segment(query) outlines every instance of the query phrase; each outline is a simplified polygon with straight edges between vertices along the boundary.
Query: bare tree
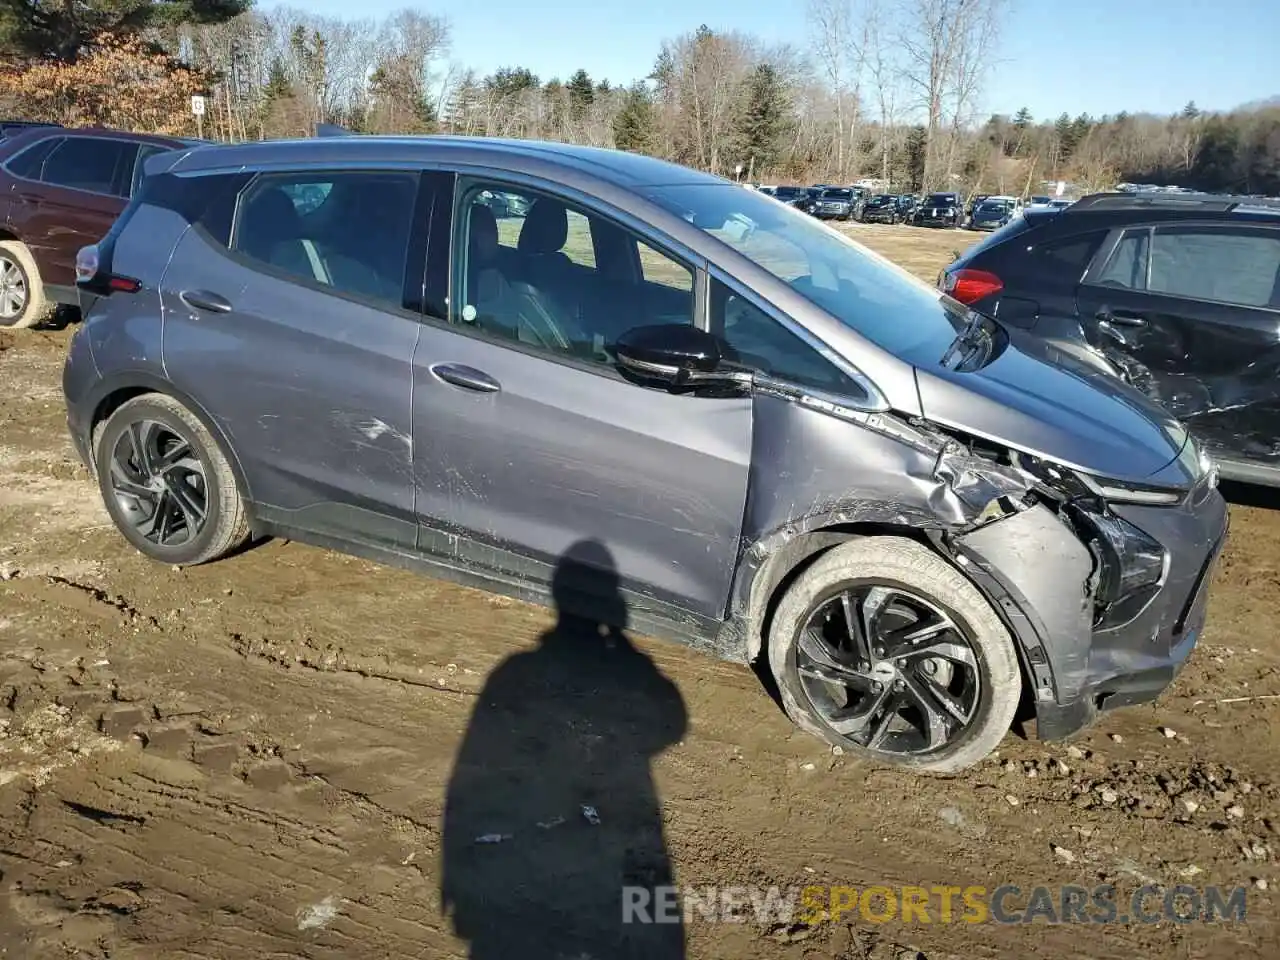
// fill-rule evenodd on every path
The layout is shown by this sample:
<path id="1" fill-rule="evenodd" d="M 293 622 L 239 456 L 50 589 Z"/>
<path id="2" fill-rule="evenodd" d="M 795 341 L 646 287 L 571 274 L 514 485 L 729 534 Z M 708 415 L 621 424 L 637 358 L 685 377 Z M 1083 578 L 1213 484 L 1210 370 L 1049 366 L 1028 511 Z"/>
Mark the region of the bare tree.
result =
<path id="1" fill-rule="evenodd" d="M 934 186 L 942 174 L 950 174 L 950 136 L 945 150 L 940 141 L 949 119 L 971 105 L 985 75 L 991 43 L 980 27 L 995 24 L 996 11 L 1002 0 L 907 0 L 904 18 L 900 25 L 898 40 L 905 54 L 905 76 L 925 117 L 925 187 Z"/>
<path id="2" fill-rule="evenodd" d="M 894 9 L 883 0 L 869 0 L 866 10 L 867 52 L 867 64 L 876 93 L 876 99 L 879 110 L 880 142 L 880 175 L 887 188 L 891 178 L 891 163 L 893 151 L 898 139 L 897 134 L 898 111 L 901 92 L 902 64 L 894 54 L 896 47 L 892 39 Z"/>
<path id="3" fill-rule="evenodd" d="M 850 0 L 809 0 L 808 14 L 818 59 L 829 85 L 834 102 L 836 122 L 836 176 L 843 182 L 848 168 L 846 144 L 855 142 L 860 103 L 861 83 L 870 41 L 870 19 L 864 15 L 859 18 Z"/>

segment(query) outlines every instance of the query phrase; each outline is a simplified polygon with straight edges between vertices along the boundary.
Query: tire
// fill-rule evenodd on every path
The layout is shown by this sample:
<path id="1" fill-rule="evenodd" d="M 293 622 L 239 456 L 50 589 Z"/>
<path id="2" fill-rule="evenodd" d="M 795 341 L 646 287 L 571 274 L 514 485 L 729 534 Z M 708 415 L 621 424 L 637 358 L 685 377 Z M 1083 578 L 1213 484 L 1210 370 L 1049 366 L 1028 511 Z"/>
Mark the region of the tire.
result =
<path id="1" fill-rule="evenodd" d="M 957 569 L 919 543 L 900 537 L 869 537 L 850 540 L 824 553 L 792 583 L 776 607 L 768 638 L 769 665 L 787 715 L 803 730 L 865 759 L 927 773 L 950 774 L 969 768 L 990 754 L 1009 730 L 1021 697 L 1022 679 L 1014 644 L 1008 630 L 977 588 Z M 950 621 L 957 630 L 935 636 L 961 640 L 961 647 L 947 641 L 947 650 L 967 649 L 968 664 L 951 663 L 940 684 L 933 683 L 944 666 L 940 659 L 903 646 L 905 657 L 881 658 L 864 671 L 867 678 L 881 677 L 884 694 L 864 694 L 891 706 L 921 688 L 922 670 L 932 675 L 924 684 L 934 705 L 943 704 L 932 692 L 958 680 L 964 685 L 976 678 L 965 698 L 946 693 L 953 706 L 969 704 L 967 721 L 950 720 L 957 728 L 943 745 L 919 750 L 872 749 L 836 729 L 812 696 L 806 680 L 822 691 L 832 687 L 814 677 L 808 638 L 802 655 L 801 635 L 812 618 L 831 608 L 841 611 L 840 597 L 848 591 L 893 592 L 921 600 L 921 607 Z M 904 741 L 929 736 L 919 730 L 890 734 Z M 911 727 L 899 712 L 884 725 Z M 866 728 L 880 727 L 876 720 L 895 711 L 870 714 Z M 890 618 L 898 608 L 896 600 L 883 606 Z M 942 649 L 945 644 L 926 641 L 926 649 Z M 906 705 L 907 716 L 926 714 Z M 808 673 L 801 675 L 801 656 L 805 657 Z M 911 664 L 899 673 L 893 664 Z M 852 662 L 839 668 L 853 672 Z"/>
<path id="2" fill-rule="evenodd" d="M 226 456 L 202 422 L 180 402 L 168 395 L 152 393 L 137 397 L 121 405 L 95 433 L 94 454 L 97 477 L 104 504 L 118 530 L 133 546 L 150 559 L 181 566 L 192 566 L 218 559 L 243 544 L 251 533 L 244 498 Z M 184 442 L 190 452 L 165 468 L 155 490 L 144 485 L 145 477 L 163 472 L 120 467 L 117 455 L 137 450 L 138 439 L 154 454 L 162 450 L 174 451 Z M 158 503 L 167 503 L 185 517 L 202 516 L 202 522 L 182 524 L 187 538 L 164 541 L 163 526 L 155 540 L 138 525 L 156 517 Z M 177 507 L 178 499 L 164 488 L 173 489 L 176 482 L 188 504 L 203 502 L 203 513 L 190 513 Z M 122 479 L 130 482 L 133 490 L 149 490 L 152 501 L 119 490 Z M 170 500 L 158 499 L 166 493 Z"/>
<path id="3" fill-rule="evenodd" d="M 19 329 L 34 327 L 52 314 L 54 306 L 47 301 L 38 268 L 27 246 L 19 240 L 0 241 L 0 327 Z M 21 289 L 22 304 L 13 315 L 7 315 L 6 305 L 15 302 L 6 293 Z"/>

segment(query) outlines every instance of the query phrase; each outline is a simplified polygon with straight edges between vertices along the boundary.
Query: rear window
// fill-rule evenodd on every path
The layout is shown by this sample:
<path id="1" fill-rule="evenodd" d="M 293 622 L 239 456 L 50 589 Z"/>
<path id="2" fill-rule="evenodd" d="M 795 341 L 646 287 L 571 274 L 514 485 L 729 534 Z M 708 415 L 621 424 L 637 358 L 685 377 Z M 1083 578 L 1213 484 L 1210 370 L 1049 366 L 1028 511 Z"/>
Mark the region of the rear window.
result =
<path id="1" fill-rule="evenodd" d="M 1010 222 L 990 233 L 977 243 L 965 250 L 959 260 L 967 262 L 978 255 L 1027 231 L 1030 227 L 1026 215 L 1010 219 Z"/>

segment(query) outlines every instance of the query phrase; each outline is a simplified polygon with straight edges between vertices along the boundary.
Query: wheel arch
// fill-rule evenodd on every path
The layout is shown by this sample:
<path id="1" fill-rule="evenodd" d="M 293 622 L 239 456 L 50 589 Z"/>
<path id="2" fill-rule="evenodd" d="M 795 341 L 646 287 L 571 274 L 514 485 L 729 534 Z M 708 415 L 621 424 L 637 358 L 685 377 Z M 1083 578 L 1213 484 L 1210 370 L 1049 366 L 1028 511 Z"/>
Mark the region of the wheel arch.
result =
<path id="1" fill-rule="evenodd" d="M 1011 597 L 997 592 L 998 584 L 974 575 L 970 565 L 957 562 L 955 554 L 946 548 L 946 533 L 939 528 L 891 522 L 868 521 L 820 523 L 805 531 L 789 536 L 783 531 L 757 543 L 757 549 L 771 539 L 775 541 L 774 547 L 763 551 L 763 560 L 754 566 L 746 593 L 746 608 L 742 615 L 746 662 L 767 667 L 760 658 L 768 656 L 768 635 L 777 606 L 791 584 L 829 550 L 854 538 L 891 536 L 909 539 L 922 545 L 957 570 L 979 591 L 1008 631 L 1013 642 L 1022 679 L 1025 698 L 1044 685 L 1045 664 L 1039 638 L 1027 636 L 1011 614 Z"/>
<path id="2" fill-rule="evenodd" d="M 102 427 L 113 413 L 130 400 L 150 394 L 164 394 L 181 403 L 202 423 L 222 452 L 244 497 L 245 507 L 252 519 L 252 493 L 241 463 L 229 438 L 215 418 L 191 396 L 155 374 L 144 371 L 132 371 L 104 379 L 86 400 L 83 407 L 87 411 L 86 424 L 86 436 L 91 463 L 90 468 L 96 475 L 97 463 L 97 445 Z"/>

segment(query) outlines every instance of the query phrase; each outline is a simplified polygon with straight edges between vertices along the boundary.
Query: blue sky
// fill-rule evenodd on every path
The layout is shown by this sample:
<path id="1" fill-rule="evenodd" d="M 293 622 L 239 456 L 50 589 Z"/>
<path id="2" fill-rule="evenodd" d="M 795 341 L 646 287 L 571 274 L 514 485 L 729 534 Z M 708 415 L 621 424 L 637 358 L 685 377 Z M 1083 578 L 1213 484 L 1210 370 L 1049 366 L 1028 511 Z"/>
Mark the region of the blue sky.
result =
<path id="1" fill-rule="evenodd" d="M 1173 112 L 1192 99 L 1203 109 L 1227 109 L 1246 102 L 1280 95 L 1280 60 L 1274 49 L 1280 33 L 1280 2 L 1271 0 L 1010 0 L 1000 53 L 983 95 L 983 111 L 1012 113 L 1025 104 L 1038 119 L 1062 113 Z M 452 25 L 452 58 L 485 73 L 506 65 L 527 66 L 545 80 L 584 68 L 595 78 L 625 83 L 648 73 L 662 41 L 700 25 L 749 32 L 770 41 L 803 44 L 807 33 L 805 0 L 754 3 L 749 0 L 436 0 L 419 8 L 446 17 Z M 378 16 L 407 5 L 401 0 L 364 0 L 357 9 L 346 0 L 299 0 L 291 5 L 328 16 Z"/>

